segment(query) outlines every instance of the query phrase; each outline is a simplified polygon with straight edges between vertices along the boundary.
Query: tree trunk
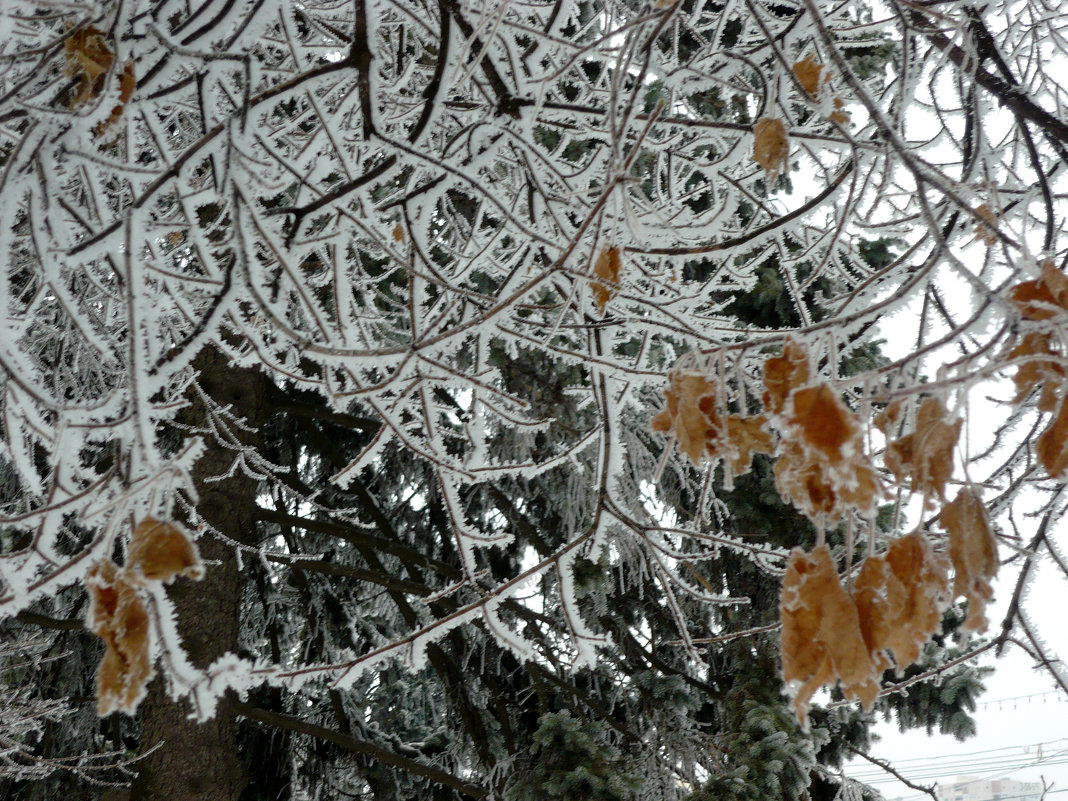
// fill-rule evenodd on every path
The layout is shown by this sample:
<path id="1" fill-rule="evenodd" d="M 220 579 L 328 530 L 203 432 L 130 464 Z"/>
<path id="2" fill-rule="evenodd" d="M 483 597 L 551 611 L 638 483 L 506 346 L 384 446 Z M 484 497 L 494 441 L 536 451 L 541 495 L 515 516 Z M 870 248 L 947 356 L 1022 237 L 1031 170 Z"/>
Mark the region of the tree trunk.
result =
<path id="1" fill-rule="evenodd" d="M 143 760 L 131 794 L 131 801 L 162 799 L 170 801 L 236 801 L 247 783 L 247 775 L 238 750 L 235 718 L 221 706 L 214 718 L 202 724 L 188 719 L 190 709 L 188 701 L 174 702 L 168 695 L 163 682 L 157 677 L 150 685 L 149 694 L 141 706 L 141 742 L 144 752 L 163 743 Z M 231 546 L 208 534 L 197 542 L 207 571 L 199 583 L 180 577 L 168 590 L 176 611 L 180 635 L 192 664 L 203 668 L 227 652 L 237 650 L 243 579 Z M 257 482 L 238 470 L 220 482 L 210 480 L 230 473 L 236 453 L 212 441 L 194 469 L 195 486 L 199 496 L 198 511 L 204 520 L 224 535 L 238 542 L 249 542 L 254 535 Z M 259 371 L 233 368 L 219 351 L 211 348 L 196 359 L 201 389 L 221 405 L 231 405 L 233 412 L 258 432 L 264 418 L 266 377 Z M 203 405 L 195 402 L 189 411 L 199 423 L 203 418 Z M 259 434 L 240 432 L 248 445 Z"/>

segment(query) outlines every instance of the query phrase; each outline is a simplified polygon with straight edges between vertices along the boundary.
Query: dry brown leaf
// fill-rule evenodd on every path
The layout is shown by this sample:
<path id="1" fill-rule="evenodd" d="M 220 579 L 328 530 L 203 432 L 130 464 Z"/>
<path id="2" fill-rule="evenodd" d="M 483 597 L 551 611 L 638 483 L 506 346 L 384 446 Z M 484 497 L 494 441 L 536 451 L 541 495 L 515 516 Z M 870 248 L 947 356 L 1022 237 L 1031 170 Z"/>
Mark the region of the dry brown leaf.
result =
<path id="1" fill-rule="evenodd" d="M 135 576 L 142 576 L 146 579 L 168 582 L 180 574 L 199 580 L 204 573 L 197 549 L 187 534 L 174 524 L 160 521 L 150 516 L 143 519 L 133 532 L 127 556 L 127 570 Z"/>
<path id="2" fill-rule="evenodd" d="M 96 135 L 101 135 L 121 119 L 125 106 L 132 96 L 136 88 L 136 78 L 134 72 L 134 65 L 133 61 L 128 61 L 119 77 L 120 89 L 119 104 L 114 106 L 109 117 L 93 130 Z"/>
<path id="3" fill-rule="evenodd" d="M 811 99 L 816 99 L 819 93 L 822 75 L 824 71 L 823 66 L 810 55 L 806 55 L 804 59 L 795 63 L 792 68 L 793 73 L 802 87 Z"/>
<path id="4" fill-rule="evenodd" d="M 405 234 L 404 229 L 400 223 L 397 223 L 392 232 L 392 237 L 395 242 L 403 242 L 405 238 Z"/>
<path id="5" fill-rule="evenodd" d="M 990 526 L 988 514 L 981 500 L 970 490 L 966 488 L 961 490 L 956 499 L 944 507 L 940 516 L 940 523 L 949 533 L 949 551 L 955 574 L 953 593 L 955 597 L 963 595 L 969 601 L 968 614 L 963 626 L 968 630 L 984 631 L 986 627 L 985 606 L 992 596 L 993 592 L 990 581 L 996 575 L 998 568 L 997 545 Z"/>
<path id="6" fill-rule="evenodd" d="M 716 454 L 725 456 L 729 461 L 732 472 L 736 476 L 742 475 L 749 471 L 754 453 L 772 454 L 774 447 L 773 439 L 766 427 L 767 419 L 764 415 L 746 417 L 732 415 L 727 418 L 727 440 L 721 452 Z"/>
<path id="7" fill-rule="evenodd" d="M 621 256 L 619 247 L 605 247 L 600 253 L 594 266 L 594 273 L 595 279 L 592 283 L 594 299 L 599 311 L 603 313 L 609 301 L 619 293 L 619 278 L 621 267 Z"/>
<path id="8" fill-rule="evenodd" d="M 107 73 L 113 63 L 114 55 L 105 38 L 103 32 L 93 26 L 87 26 L 72 33 L 64 42 L 65 68 L 66 75 L 78 79 L 78 91 L 69 104 L 73 108 L 99 96 Z"/>
<path id="9" fill-rule="evenodd" d="M 892 638 L 899 625 L 906 603 L 906 589 L 894 574 L 888 561 L 884 557 L 872 556 L 865 559 L 854 585 L 854 596 L 861 632 L 876 670 L 883 671 L 893 664 L 887 654 L 892 646 Z"/>
<path id="10" fill-rule="evenodd" d="M 849 112 L 844 109 L 844 102 L 836 96 L 833 101 L 835 109 L 828 117 L 829 120 L 841 126 L 847 126 L 851 121 L 851 116 Z"/>
<path id="11" fill-rule="evenodd" d="M 789 146 L 786 128 L 784 123 L 781 119 L 770 117 L 761 117 L 754 126 L 754 143 L 753 160 L 772 178 L 778 175 L 785 165 L 789 154 Z"/>
<path id="12" fill-rule="evenodd" d="M 810 375 L 808 356 L 804 346 L 788 337 L 784 343 L 782 356 L 768 358 L 764 365 L 764 383 L 763 404 L 766 410 L 773 415 L 781 413 L 791 392 L 809 383 Z"/>
<path id="13" fill-rule="evenodd" d="M 1049 261 L 1045 261 L 1042 266 L 1040 279 L 1023 282 L 1011 289 L 1009 297 L 1026 319 L 1037 321 L 1050 319 L 1068 312 L 1068 278 Z"/>
<path id="14" fill-rule="evenodd" d="M 785 499 L 790 500 L 805 514 L 815 521 L 825 517 L 833 521 L 848 513 L 851 508 L 867 514 L 873 511 L 876 500 L 881 496 L 881 486 L 867 457 L 859 448 L 859 442 L 853 456 L 848 460 L 833 462 L 795 440 L 785 438 L 780 445 L 779 457 L 773 468 L 778 492 Z"/>
<path id="15" fill-rule="evenodd" d="M 1014 379 L 1017 391 L 1014 402 L 1020 404 L 1035 388 L 1042 387 L 1038 403 L 1039 410 L 1050 413 L 1056 409 L 1058 401 L 1057 389 L 1065 384 L 1065 380 L 1068 375 L 1063 364 L 1057 361 L 1063 357 L 1054 347 L 1052 334 L 1029 331 L 1022 340 L 1008 355 L 1009 359 L 1049 356 L 1053 359 L 1031 358 L 1020 365 Z"/>
<path id="16" fill-rule="evenodd" d="M 861 430 L 853 414 L 825 383 L 818 386 L 799 389 L 792 393 L 792 413 L 789 418 L 789 424 L 799 433 L 807 447 L 814 449 L 832 461 L 841 461 L 844 457 L 843 448 L 847 443 L 856 442 Z"/>
<path id="17" fill-rule="evenodd" d="M 828 480 L 827 471 L 822 461 L 816 458 L 795 440 L 783 440 L 780 446 L 780 455 L 774 466 L 777 492 L 785 499 L 791 500 L 801 511 L 815 521 L 824 516 L 835 518 L 839 517 L 838 495 Z"/>
<path id="18" fill-rule="evenodd" d="M 944 500 L 944 488 L 953 471 L 953 450 L 959 437 L 962 424 L 960 417 L 948 422 L 948 412 L 940 399 L 931 397 L 924 400 L 919 409 L 914 432 L 888 444 L 885 455 L 886 466 L 892 471 L 899 483 L 911 480 L 912 490 L 927 496 L 933 494 Z"/>
<path id="19" fill-rule="evenodd" d="M 1049 425 L 1039 438 L 1036 444 L 1036 452 L 1039 460 L 1046 470 L 1050 477 L 1058 480 L 1068 478 L 1068 399 L 1061 401 L 1059 410 Z"/>
<path id="20" fill-rule="evenodd" d="M 889 632 L 883 647 L 892 651 L 900 674 L 907 666 L 917 661 L 929 637 L 940 628 L 942 611 L 945 605 L 948 591 L 948 563 L 944 556 L 936 553 L 922 532 L 917 532 L 891 541 L 885 557 L 893 576 L 903 589 L 904 593 L 895 626 Z"/>
<path id="21" fill-rule="evenodd" d="M 709 452 L 709 444 L 716 445 L 722 433 L 722 421 L 716 407 L 715 388 L 706 375 L 696 371 L 673 370 L 669 375 L 670 385 L 665 390 L 666 406 L 651 422 L 651 430 L 673 434 L 679 447 L 697 465 Z"/>
<path id="22" fill-rule="evenodd" d="M 791 554 L 783 584 L 781 598 L 783 678 L 793 696 L 793 705 L 799 720 L 804 722 L 811 696 L 822 684 L 839 680 L 846 697 L 859 697 L 868 708 L 878 694 L 878 675 L 861 632 L 857 609 L 849 595 L 842 587 L 829 550 L 826 546 L 819 546 L 809 555 L 796 548 Z"/>
<path id="23" fill-rule="evenodd" d="M 98 714 L 102 717 L 116 710 L 132 714 L 143 696 L 152 673 L 149 645 L 149 620 L 147 610 L 134 585 L 128 581 L 126 571 L 120 570 L 108 559 L 93 564 L 87 577 L 89 595 L 88 628 L 105 641 L 106 649 L 97 677 Z"/>

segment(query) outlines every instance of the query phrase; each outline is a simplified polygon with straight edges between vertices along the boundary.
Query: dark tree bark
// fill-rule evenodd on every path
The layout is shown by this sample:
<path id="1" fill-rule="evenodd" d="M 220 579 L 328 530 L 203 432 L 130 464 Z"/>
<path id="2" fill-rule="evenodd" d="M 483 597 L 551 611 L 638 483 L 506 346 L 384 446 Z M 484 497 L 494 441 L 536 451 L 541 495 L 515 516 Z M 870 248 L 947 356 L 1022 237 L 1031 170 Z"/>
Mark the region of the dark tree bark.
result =
<path id="1" fill-rule="evenodd" d="M 163 744 L 141 762 L 130 800 L 167 799 L 171 801 L 236 801 L 249 780 L 238 750 L 236 718 L 222 707 L 212 719 L 202 724 L 189 719 L 190 707 L 188 701 L 173 702 L 160 679 L 155 679 L 141 708 L 142 750 Z M 177 613 L 179 631 L 190 660 L 202 668 L 238 646 L 239 615 L 243 581 L 232 546 L 207 535 L 197 542 L 207 571 L 199 583 L 181 577 L 168 589 Z M 211 480 L 230 472 L 236 452 L 209 440 L 208 449 L 195 466 L 194 479 L 199 498 L 198 509 L 205 521 L 227 537 L 240 542 L 250 542 L 254 534 L 257 482 L 238 470 L 223 480 Z M 220 405 L 231 405 L 233 412 L 258 432 L 266 416 L 267 378 L 259 371 L 233 368 L 219 351 L 211 348 L 196 359 L 202 389 Z M 203 406 L 195 402 L 188 412 L 193 419 L 203 419 Z M 246 443 L 259 436 L 245 432 Z"/>

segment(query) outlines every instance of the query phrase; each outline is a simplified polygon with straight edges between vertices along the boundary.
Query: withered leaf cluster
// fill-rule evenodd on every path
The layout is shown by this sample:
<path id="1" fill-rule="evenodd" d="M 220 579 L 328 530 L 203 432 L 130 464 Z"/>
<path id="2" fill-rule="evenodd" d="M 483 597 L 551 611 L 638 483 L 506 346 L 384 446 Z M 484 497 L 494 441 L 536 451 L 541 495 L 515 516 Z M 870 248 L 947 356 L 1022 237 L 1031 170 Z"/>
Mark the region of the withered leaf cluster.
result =
<path id="1" fill-rule="evenodd" d="M 65 73 L 77 81 L 77 91 L 69 101 L 72 109 L 96 99 L 103 93 L 109 73 L 115 60 L 114 52 L 103 32 L 91 25 L 76 30 L 68 36 L 64 43 Z M 133 61 L 127 61 L 118 76 L 118 103 L 113 108 L 110 115 L 94 131 L 99 135 L 119 120 L 126 105 L 132 97 L 137 84 Z"/>
<path id="2" fill-rule="evenodd" d="M 818 101 L 829 92 L 831 72 L 810 55 L 793 64 L 792 70 L 799 83 L 811 100 Z M 834 110 L 828 115 L 828 119 L 840 125 L 846 125 L 850 119 L 849 113 L 844 110 L 844 101 L 839 97 L 833 96 L 831 100 Z"/>
<path id="3" fill-rule="evenodd" d="M 860 423 L 835 392 L 826 384 L 809 385 L 808 357 L 800 345 L 788 340 L 782 357 L 772 357 L 765 362 L 765 403 L 774 414 L 782 435 L 780 455 L 774 469 L 778 491 L 812 519 L 838 519 L 853 508 L 867 514 L 872 511 L 881 492 L 879 482 L 864 449 Z"/>
<path id="4" fill-rule="evenodd" d="M 996 547 L 981 501 L 970 492 L 963 492 L 943 510 L 942 524 L 950 533 L 949 558 L 937 552 L 921 531 L 891 540 L 884 555 L 870 555 L 862 563 L 850 593 L 842 585 L 829 549 L 824 544 L 807 553 L 795 548 L 790 556 L 781 591 L 783 677 L 799 720 L 804 723 L 811 697 L 820 686 L 839 683 L 844 694 L 870 707 L 878 694 L 883 671 L 895 667 L 898 675 L 919 659 L 925 644 L 940 627 L 942 614 L 951 598 L 963 595 L 969 602 L 969 613 L 964 625 L 969 631 L 985 629 L 985 603 L 991 596 L 990 581 L 998 567 Z M 949 577 L 951 565 L 955 576 L 951 592 Z"/>
<path id="5" fill-rule="evenodd" d="M 185 533 L 175 525 L 147 516 L 134 530 L 127 553 L 126 565 L 122 568 L 106 558 L 91 565 L 86 581 L 90 601 L 86 626 L 105 641 L 106 649 L 97 677 L 98 715 L 104 716 L 114 711 L 122 711 L 132 714 L 143 696 L 152 673 L 148 611 L 139 589 L 149 582 L 169 582 L 181 574 L 199 580 L 203 570 L 196 547 Z"/>
<path id="6" fill-rule="evenodd" d="M 696 465 L 706 458 L 723 458 L 727 460 L 735 476 L 749 471 L 754 453 L 770 454 L 773 449 L 772 437 L 766 426 L 766 418 L 762 415 L 748 417 L 723 414 L 718 407 L 715 387 L 706 374 L 698 371 L 674 370 L 670 375 L 670 386 L 665 390 L 666 406 L 651 422 L 652 430 L 672 434 L 680 448 Z"/>

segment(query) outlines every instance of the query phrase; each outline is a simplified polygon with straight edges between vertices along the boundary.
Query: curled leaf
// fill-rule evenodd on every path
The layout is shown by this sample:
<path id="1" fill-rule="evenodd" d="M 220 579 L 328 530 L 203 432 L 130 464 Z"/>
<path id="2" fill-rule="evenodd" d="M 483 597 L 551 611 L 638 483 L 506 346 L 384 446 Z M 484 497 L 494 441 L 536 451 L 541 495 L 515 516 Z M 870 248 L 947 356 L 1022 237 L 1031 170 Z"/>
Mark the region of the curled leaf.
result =
<path id="1" fill-rule="evenodd" d="M 892 665 L 887 653 L 893 646 L 893 638 L 899 627 L 906 603 L 906 589 L 894 574 L 888 561 L 884 557 L 872 556 L 864 560 L 854 585 L 854 596 L 861 632 L 876 670 L 883 671 Z"/>
<path id="2" fill-rule="evenodd" d="M 784 123 L 781 119 L 770 117 L 761 117 L 754 126 L 754 143 L 753 160 L 772 178 L 778 175 L 785 166 L 789 153 L 789 146 L 786 128 Z"/>
<path id="3" fill-rule="evenodd" d="M 595 279 L 592 283 L 594 299 L 599 311 L 603 313 L 608 303 L 619 292 L 619 278 L 621 267 L 621 256 L 619 247 L 605 247 L 600 253 L 594 265 L 594 273 Z"/>
<path id="4" fill-rule="evenodd" d="M 954 501 L 944 507 L 940 516 L 940 523 L 949 533 L 949 551 L 955 574 L 953 591 L 955 596 L 963 596 L 969 601 L 968 614 L 964 624 L 965 629 L 982 631 L 986 629 L 985 604 L 992 596 L 993 592 L 990 581 L 998 571 L 997 545 L 990 526 L 988 514 L 981 500 L 970 489 L 962 489 Z"/>
<path id="5" fill-rule="evenodd" d="M 87 586 L 90 600 L 87 624 L 89 629 L 102 638 L 106 645 L 106 651 L 98 672 L 97 681 L 98 714 L 102 717 L 116 710 L 132 714 L 145 693 L 147 684 L 152 674 L 149 646 L 149 622 L 147 610 L 134 585 L 129 582 L 125 573 L 107 559 L 93 565 L 87 577 Z"/>
<path id="6" fill-rule="evenodd" d="M 168 582 L 180 574 L 198 580 L 203 574 L 203 568 L 195 545 L 184 531 L 172 523 L 162 522 L 150 516 L 143 519 L 133 532 L 127 558 L 127 570 L 146 579 Z"/>

